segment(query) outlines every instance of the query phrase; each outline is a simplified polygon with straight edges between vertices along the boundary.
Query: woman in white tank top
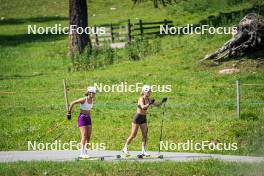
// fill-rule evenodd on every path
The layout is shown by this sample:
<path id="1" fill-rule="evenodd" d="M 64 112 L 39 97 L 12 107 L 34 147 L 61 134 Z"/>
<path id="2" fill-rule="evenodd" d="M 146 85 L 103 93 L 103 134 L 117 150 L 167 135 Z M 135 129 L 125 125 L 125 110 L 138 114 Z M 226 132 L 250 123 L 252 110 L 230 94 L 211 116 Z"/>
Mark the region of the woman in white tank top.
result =
<path id="1" fill-rule="evenodd" d="M 78 117 L 78 125 L 80 130 L 81 136 L 81 145 L 80 158 L 88 158 L 87 151 L 86 152 L 87 146 L 87 145 L 90 141 L 92 130 L 91 111 L 96 92 L 96 88 L 94 87 L 88 87 L 86 95 L 84 98 L 81 98 L 74 101 L 70 104 L 68 113 L 67 114 L 68 119 L 70 119 L 72 110 L 75 104 L 80 104 L 80 113 Z"/>

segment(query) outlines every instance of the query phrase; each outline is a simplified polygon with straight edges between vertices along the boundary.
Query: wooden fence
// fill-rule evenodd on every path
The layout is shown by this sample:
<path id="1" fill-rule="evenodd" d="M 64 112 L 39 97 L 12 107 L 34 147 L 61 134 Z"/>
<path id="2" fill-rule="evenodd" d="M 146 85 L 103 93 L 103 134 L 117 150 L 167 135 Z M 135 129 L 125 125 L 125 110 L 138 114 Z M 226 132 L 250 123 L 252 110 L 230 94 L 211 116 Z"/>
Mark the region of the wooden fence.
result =
<path id="1" fill-rule="evenodd" d="M 120 42 L 131 43 L 136 37 L 140 37 L 142 38 L 147 36 L 160 35 L 160 25 L 164 26 L 168 25 L 170 28 L 173 24 L 173 21 L 168 20 L 164 19 L 163 21 L 151 22 L 143 22 L 143 20 L 140 20 L 136 23 L 132 23 L 129 19 L 125 25 L 122 25 L 110 24 L 99 26 L 94 26 L 95 31 L 98 30 L 98 27 L 105 27 L 106 32 L 104 33 L 106 34 L 94 34 L 90 36 L 92 42 L 95 46 L 99 46 L 106 42 L 111 43 L 116 43 Z"/>

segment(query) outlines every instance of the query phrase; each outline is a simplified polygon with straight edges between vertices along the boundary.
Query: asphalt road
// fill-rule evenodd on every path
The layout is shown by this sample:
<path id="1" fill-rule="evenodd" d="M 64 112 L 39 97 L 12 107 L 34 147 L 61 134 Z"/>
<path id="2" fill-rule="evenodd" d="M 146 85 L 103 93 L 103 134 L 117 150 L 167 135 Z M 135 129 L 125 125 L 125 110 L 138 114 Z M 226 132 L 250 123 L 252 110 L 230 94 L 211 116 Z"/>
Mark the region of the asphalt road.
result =
<path id="1" fill-rule="evenodd" d="M 37 161 L 35 160 L 42 161 L 73 161 L 79 156 L 79 151 L 75 150 L 54 151 L 48 150 L 50 151 L 0 151 L 0 162 L 4 162 L 27 161 Z M 178 162 L 191 161 L 203 159 L 216 159 L 224 161 L 241 162 L 264 162 L 264 157 L 241 156 L 228 155 L 212 154 L 191 153 L 169 152 L 161 152 L 165 159 L 131 159 L 129 160 L 146 161 L 164 161 L 168 160 Z M 119 161 L 115 156 L 123 153 L 119 151 L 88 151 L 89 156 L 103 156 L 106 161 Z M 132 151 L 130 152 L 133 156 L 139 154 L 139 152 Z M 157 155 L 159 152 L 148 152 L 152 155 Z"/>

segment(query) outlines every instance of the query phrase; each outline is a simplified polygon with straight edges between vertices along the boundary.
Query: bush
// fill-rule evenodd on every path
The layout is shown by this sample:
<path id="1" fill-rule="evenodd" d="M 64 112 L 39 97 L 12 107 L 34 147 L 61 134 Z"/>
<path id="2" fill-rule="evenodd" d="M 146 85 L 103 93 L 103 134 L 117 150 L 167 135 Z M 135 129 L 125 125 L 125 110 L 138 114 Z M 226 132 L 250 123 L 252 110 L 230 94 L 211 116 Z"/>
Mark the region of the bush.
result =
<path id="1" fill-rule="evenodd" d="M 242 114 L 241 115 L 241 119 L 243 120 L 252 121 L 250 120 L 254 121 L 258 120 L 258 116 L 256 114 L 250 113 L 244 113 Z"/>
<path id="2" fill-rule="evenodd" d="M 113 49 L 108 45 L 104 47 L 90 50 L 84 50 L 86 51 L 82 54 L 78 54 L 74 57 L 72 61 L 73 65 L 73 71 L 79 71 L 92 70 L 110 65 L 117 61 L 120 57 L 123 60 L 130 59 L 128 60 L 136 61 L 142 59 L 148 55 L 153 54 L 155 54 L 161 51 L 161 43 L 159 39 L 153 40 L 152 44 L 149 40 L 145 39 L 135 39 L 131 44 L 127 45 L 125 49 L 119 49 L 115 50 Z"/>
<path id="3" fill-rule="evenodd" d="M 155 54 L 161 51 L 161 44 L 159 38 L 158 40 L 154 40 L 153 43 L 150 43 L 150 41 L 146 39 L 141 39 L 137 38 L 136 40 L 129 45 L 127 45 L 126 49 L 126 53 L 129 60 L 134 60 L 134 61 L 142 59 L 148 55 L 153 54 Z"/>
<path id="4" fill-rule="evenodd" d="M 186 13 L 193 13 L 208 12 L 212 12 L 219 11 L 219 9 L 224 9 L 229 6 L 236 6 L 247 1 L 243 0 L 202 0 L 198 0 L 194 1 L 190 0 L 185 0 L 187 1 L 180 1 L 177 3 L 170 6 L 168 6 L 168 13 L 169 15 L 180 14 L 184 15 Z"/>
<path id="5" fill-rule="evenodd" d="M 114 57 L 116 57 L 115 51 L 112 48 L 108 47 L 104 47 L 102 48 L 89 50 L 85 50 L 83 54 L 78 54 L 74 57 L 72 61 L 73 63 L 73 67 L 74 71 L 78 71 L 91 70 L 113 64 L 114 62 Z"/>

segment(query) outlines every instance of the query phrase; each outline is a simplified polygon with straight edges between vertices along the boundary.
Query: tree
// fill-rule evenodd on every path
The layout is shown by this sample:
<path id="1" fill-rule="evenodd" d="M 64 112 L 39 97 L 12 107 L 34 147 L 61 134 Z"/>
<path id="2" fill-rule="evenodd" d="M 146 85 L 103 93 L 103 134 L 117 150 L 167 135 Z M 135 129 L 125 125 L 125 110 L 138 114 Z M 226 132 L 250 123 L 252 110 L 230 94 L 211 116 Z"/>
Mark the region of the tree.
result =
<path id="1" fill-rule="evenodd" d="M 76 29 L 78 27 L 80 27 L 84 29 L 88 27 L 88 18 L 87 5 L 86 0 L 69 0 L 69 18 L 70 20 L 69 25 L 71 26 L 76 25 Z M 83 53 L 84 50 L 87 46 L 90 50 L 92 46 L 89 34 L 88 34 L 84 32 L 82 34 L 78 34 L 76 30 L 72 30 L 72 33 L 69 34 L 69 53 L 72 58 L 76 52 Z"/>

